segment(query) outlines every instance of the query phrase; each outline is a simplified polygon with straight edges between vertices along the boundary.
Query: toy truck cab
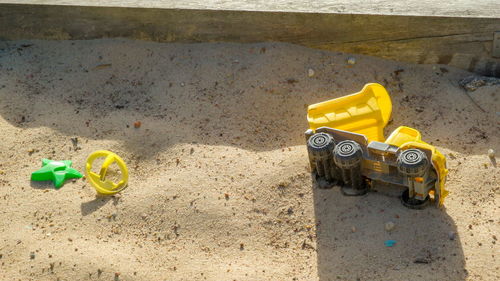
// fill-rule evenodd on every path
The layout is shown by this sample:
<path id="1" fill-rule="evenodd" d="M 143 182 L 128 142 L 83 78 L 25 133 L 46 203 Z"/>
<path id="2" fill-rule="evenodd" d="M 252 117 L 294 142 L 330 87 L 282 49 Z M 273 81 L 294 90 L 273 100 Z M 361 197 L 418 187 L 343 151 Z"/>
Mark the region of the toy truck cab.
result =
<path id="1" fill-rule="evenodd" d="M 390 118 L 392 105 L 389 95 L 383 86 L 375 83 L 365 85 L 361 92 L 309 106 L 307 116 L 310 128 L 306 132 L 306 136 L 311 169 L 315 177 L 324 179 L 332 185 L 337 184 L 342 186 L 342 193 L 353 196 L 365 194 L 371 186 L 372 181 L 379 181 L 407 187 L 401 196 L 402 202 L 405 206 L 412 208 L 424 208 L 432 196 L 439 207 L 448 193 L 444 188 L 447 171 L 445 158 L 437 149 L 421 140 L 421 134 L 415 129 L 403 126 L 396 129 L 386 140 L 383 131 Z"/>

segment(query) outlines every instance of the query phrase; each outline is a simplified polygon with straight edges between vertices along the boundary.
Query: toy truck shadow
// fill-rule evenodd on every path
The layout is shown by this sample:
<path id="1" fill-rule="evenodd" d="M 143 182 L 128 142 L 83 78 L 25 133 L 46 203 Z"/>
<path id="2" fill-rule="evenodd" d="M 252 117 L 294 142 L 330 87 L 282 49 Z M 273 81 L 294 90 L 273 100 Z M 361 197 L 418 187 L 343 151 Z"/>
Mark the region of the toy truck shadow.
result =
<path id="1" fill-rule="evenodd" d="M 386 189 L 382 186 L 377 185 L 376 190 L 389 190 L 389 194 L 382 195 L 381 192 L 371 192 L 363 196 L 343 196 L 339 188 L 321 189 L 315 184 L 313 191 L 315 216 L 317 228 L 317 253 L 318 275 L 320 281 L 337 280 L 465 280 L 467 276 L 463 252 L 454 221 L 440 208 L 427 208 L 423 210 L 413 210 L 396 203 L 398 194 L 394 194 L 394 187 Z M 392 221 L 396 226 L 390 231 L 386 230 L 384 225 Z M 394 246 L 388 247 L 383 244 L 388 240 L 396 241 Z"/>

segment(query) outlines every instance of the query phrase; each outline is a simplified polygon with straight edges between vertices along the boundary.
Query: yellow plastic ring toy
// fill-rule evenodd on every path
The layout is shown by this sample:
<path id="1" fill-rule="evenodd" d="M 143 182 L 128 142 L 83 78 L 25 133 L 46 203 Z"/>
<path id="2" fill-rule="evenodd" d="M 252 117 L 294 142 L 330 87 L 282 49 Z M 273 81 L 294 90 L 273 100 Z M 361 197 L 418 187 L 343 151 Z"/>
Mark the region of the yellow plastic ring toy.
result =
<path id="1" fill-rule="evenodd" d="M 99 194 L 106 195 L 110 195 L 115 194 L 121 191 L 127 187 L 128 181 L 128 170 L 124 161 L 119 156 L 112 152 L 103 150 L 95 151 L 96 152 L 91 153 L 87 159 L 85 173 L 87 178 Z M 113 182 L 105 179 L 108 167 L 115 162 L 116 162 L 121 171 L 122 179 L 117 183 Z M 96 159 L 101 157 L 105 158 L 100 170 L 99 174 L 92 172 L 92 164 Z"/>

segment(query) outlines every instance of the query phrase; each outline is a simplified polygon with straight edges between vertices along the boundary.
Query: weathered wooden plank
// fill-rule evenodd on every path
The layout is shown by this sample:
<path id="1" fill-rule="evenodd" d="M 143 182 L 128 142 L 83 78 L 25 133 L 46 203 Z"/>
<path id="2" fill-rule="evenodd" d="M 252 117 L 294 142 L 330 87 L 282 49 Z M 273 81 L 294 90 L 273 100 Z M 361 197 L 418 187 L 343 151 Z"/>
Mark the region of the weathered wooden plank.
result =
<path id="1" fill-rule="evenodd" d="M 56 5 L 115 7 L 143 8 L 178 9 L 217 10 L 248 11 L 289 12 L 322 13 L 361 14 L 384 15 L 442 16 L 459 17 L 489 17 L 498 18 L 500 14 L 500 5 L 498 0 L 443 0 L 439 1 L 433 0 L 320 0 L 313 1 L 305 0 L 230 0 L 191 0 L 187 1 L 171 0 L 55 0 L 1 0 L 2 3 L 21 4 L 33 4 Z"/>
<path id="2" fill-rule="evenodd" d="M 162 42 L 212 42 L 216 41 L 247 42 L 276 41 L 293 43 L 315 48 L 373 55 L 407 62 L 448 64 L 487 75 L 500 76 L 500 59 L 492 57 L 493 33 L 500 30 L 500 19 L 496 18 L 435 17 L 421 16 L 357 15 L 347 14 L 213 10 L 102 7 L 0 4 L 0 38 L 9 40 L 18 39 L 87 39 L 111 37 L 121 37 Z"/>

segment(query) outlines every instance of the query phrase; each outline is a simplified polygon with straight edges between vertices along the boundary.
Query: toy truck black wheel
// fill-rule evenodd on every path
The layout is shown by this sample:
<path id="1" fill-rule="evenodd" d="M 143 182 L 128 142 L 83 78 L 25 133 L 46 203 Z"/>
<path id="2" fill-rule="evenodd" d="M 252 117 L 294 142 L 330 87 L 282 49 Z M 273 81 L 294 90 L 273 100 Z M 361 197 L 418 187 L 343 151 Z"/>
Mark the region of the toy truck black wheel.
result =
<path id="1" fill-rule="evenodd" d="M 335 144 L 333 137 L 329 134 L 320 132 L 313 135 L 309 138 L 307 144 L 310 161 L 312 172 L 316 175 L 316 179 L 320 188 L 331 188 L 336 181 L 338 177 L 337 173 L 337 169 L 333 163 L 332 154 Z"/>
<path id="2" fill-rule="evenodd" d="M 424 175 L 428 168 L 429 168 L 430 164 L 425 153 L 418 149 L 407 149 L 400 153 L 397 159 L 397 167 L 399 172 L 409 177 L 419 177 Z"/>
<path id="3" fill-rule="evenodd" d="M 362 157 L 362 152 L 361 148 L 357 142 L 349 140 L 345 140 L 337 144 L 334 151 L 334 159 L 335 163 L 339 168 L 344 169 L 350 169 L 358 166 L 361 161 Z"/>
<path id="4" fill-rule="evenodd" d="M 359 144 L 351 140 L 345 140 L 337 144 L 334 150 L 334 162 L 339 167 L 341 172 L 343 185 L 342 186 L 342 193 L 347 196 L 358 196 L 366 194 L 368 190 L 367 186 L 361 174 L 361 170 L 362 150 Z"/>
<path id="5" fill-rule="evenodd" d="M 308 152 L 316 158 L 324 158 L 328 157 L 333 149 L 334 145 L 334 143 L 333 139 L 329 134 L 325 133 L 318 133 L 313 135 L 309 138 L 307 148 L 308 146 Z"/>
<path id="6" fill-rule="evenodd" d="M 401 201 L 404 206 L 411 209 L 423 209 L 429 204 L 430 200 L 429 196 L 428 196 L 423 200 L 412 198 L 409 197 L 409 190 L 407 189 L 402 193 L 401 197 Z"/>

